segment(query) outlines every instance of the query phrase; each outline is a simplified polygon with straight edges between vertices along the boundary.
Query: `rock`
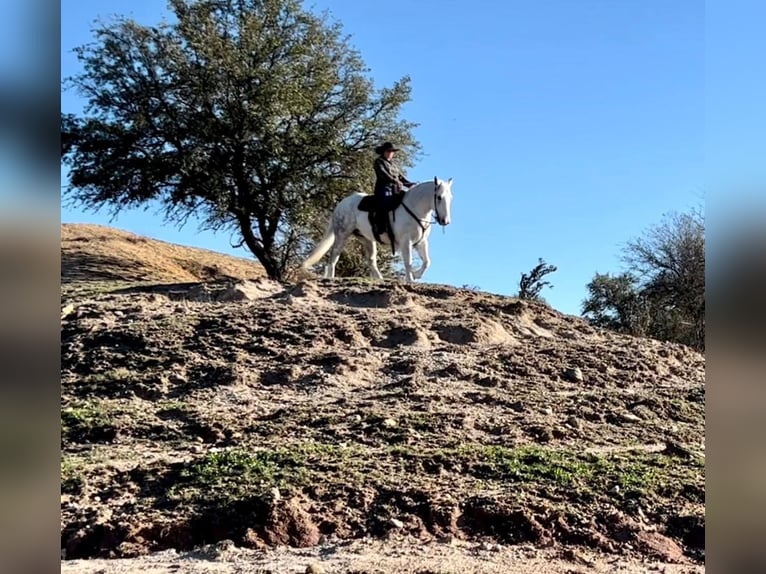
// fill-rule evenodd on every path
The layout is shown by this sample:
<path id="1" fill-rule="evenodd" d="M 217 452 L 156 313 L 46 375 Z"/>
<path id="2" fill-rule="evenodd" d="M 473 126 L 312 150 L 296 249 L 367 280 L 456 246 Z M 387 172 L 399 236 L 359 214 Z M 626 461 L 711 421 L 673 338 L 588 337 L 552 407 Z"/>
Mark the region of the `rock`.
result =
<path id="1" fill-rule="evenodd" d="M 675 541 L 657 532 L 644 532 L 637 533 L 637 545 L 641 551 L 659 559 L 667 562 L 679 564 L 686 564 L 689 562 L 683 551 Z"/>
<path id="2" fill-rule="evenodd" d="M 277 487 L 273 487 L 269 489 L 269 490 L 262 494 L 262 499 L 268 503 L 273 504 L 278 501 L 282 498 L 280 491 Z"/>
<path id="3" fill-rule="evenodd" d="M 385 428 L 393 428 L 397 426 L 398 425 L 397 421 L 391 418 L 387 418 L 382 421 L 382 426 Z"/>
<path id="4" fill-rule="evenodd" d="M 624 413 L 621 415 L 621 419 L 625 422 L 631 423 L 636 422 L 640 422 L 644 419 L 634 414 L 630 413 Z"/>
<path id="5" fill-rule="evenodd" d="M 395 528 L 400 529 L 404 527 L 404 523 L 402 521 L 395 518 L 391 518 L 388 523 Z"/>
<path id="6" fill-rule="evenodd" d="M 580 382 L 584 381 L 584 377 L 582 371 L 578 366 L 573 368 L 568 368 L 564 370 L 563 375 L 564 378 L 572 382 Z"/>
<path id="7" fill-rule="evenodd" d="M 644 420 L 652 420 L 655 416 L 653 412 L 650 408 L 645 405 L 638 405 L 632 409 L 632 412 L 639 417 Z"/>
<path id="8" fill-rule="evenodd" d="M 168 376 L 168 382 L 175 384 L 187 384 L 188 382 L 187 378 L 183 374 L 176 372 L 171 372 Z"/>
<path id="9" fill-rule="evenodd" d="M 579 419 L 578 420 L 575 416 L 571 416 L 566 419 L 566 424 L 575 429 L 579 429 L 581 425 Z"/>
<path id="10" fill-rule="evenodd" d="M 587 558 L 582 554 L 574 549 L 570 548 L 567 548 L 562 551 L 562 557 L 569 561 L 585 566 L 589 568 L 595 568 L 596 563 L 591 560 Z"/>
<path id="11" fill-rule="evenodd" d="M 306 567 L 305 574 L 326 574 L 325 568 L 320 564 L 315 562 Z"/>
<path id="12" fill-rule="evenodd" d="M 75 306 L 71 303 L 68 304 L 62 308 L 61 313 L 61 318 L 62 320 L 66 317 L 71 314 L 75 311 Z"/>
<path id="13" fill-rule="evenodd" d="M 233 540 L 229 539 L 225 539 L 215 543 L 214 546 L 215 550 L 221 552 L 230 550 L 235 547 Z"/>

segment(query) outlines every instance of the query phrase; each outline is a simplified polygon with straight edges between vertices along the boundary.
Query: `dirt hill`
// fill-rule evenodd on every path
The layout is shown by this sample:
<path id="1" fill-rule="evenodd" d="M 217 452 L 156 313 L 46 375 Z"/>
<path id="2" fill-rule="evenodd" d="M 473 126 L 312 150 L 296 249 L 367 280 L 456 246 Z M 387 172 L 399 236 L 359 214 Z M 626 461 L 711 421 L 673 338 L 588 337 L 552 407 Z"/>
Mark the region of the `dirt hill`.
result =
<path id="1" fill-rule="evenodd" d="M 61 224 L 61 265 L 62 283 L 90 282 L 102 280 L 140 282 L 180 283 L 224 279 L 242 279 L 264 277 L 264 270 L 257 261 L 231 256 L 203 249 L 178 245 L 137 235 L 128 231 L 92 224 Z"/>
<path id="2" fill-rule="evenodd" d="M 62 226 L 62 462 L 61 526 L 62 572 L 106 571 L 103 562 L 70 562 L 75 558 L 132 557 L 167 549 L 183 552 L 225 548 L 250 553 L 288 546 L 308 549 L 290 566 L 256 569 L 250 554 L 250 570 L 224 569 L 225 557 L 207 571 L 304 572 L 307 555 L 334 566 L 333 572 L 525 572 L 522 554 L 529 551 L 553 571 L 617 571 L 606 568 L 655 561 L 671 572 L 704 572 L 705 357 L 687 348 L 603 331 L 537 303 L 441 285 L 311 280 L 283 286 L 258 277 L 253 263 L 174 246 L 92 226 Z M 339 559 L 374 550 L 374 544 L 386 544 L 373 565 Z M 436 565 L 434 555 L 456 554 L 451 567 Z M 409 567 L 390 561 L 407 554 Z M 209 281 L 204 268 L 218 269 Z"/>

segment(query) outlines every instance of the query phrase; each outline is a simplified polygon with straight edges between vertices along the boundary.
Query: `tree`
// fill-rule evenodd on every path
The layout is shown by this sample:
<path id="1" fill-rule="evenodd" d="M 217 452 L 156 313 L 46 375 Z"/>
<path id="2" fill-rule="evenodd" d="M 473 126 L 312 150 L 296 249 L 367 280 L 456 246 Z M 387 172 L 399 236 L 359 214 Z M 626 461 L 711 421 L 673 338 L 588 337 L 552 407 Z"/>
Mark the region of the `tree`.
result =
<path id="1" fill-rule="evenodd" d="M 650 228 L 640 237 L 628 242 L 623 249 L 622 258 L 629 270 L 617 276 L 597 274 L 587 287 L 589 295 L 583 302 L 582 314 L 597 325 L 633 334 L 682 343 L 700 350 L 705 348 L 705 233 L 704 216 L 699 209 L 687 213 L 666 215 L 660 223 Z"/>
<path id="2" fill-rule="evenodd" d="M 641 237 L 629 242 L 624 251 L 623 260 L 641 279 L 642 289 L 648 299 L 652 301 L 657 311 L 653 323 L 653 334 L 658 338 L 680 342 L 698 349 L 704 349 L 705 327 L 705 225 L 703 212 L 698 209 L 685 213 L 673 213 L 666 215 L 660 223 L 652 227 Z"/>
<path id="3" fill-rule="evenodd" d="M 519 289 L 517 297 L 521 299 L 534 300 L 538 301 L 542 300 L 539 294 L 543 287 L 547 286 L 553 288 L 549 281 L 542 279 L 547 275 L 556 271 L 557 267 L 553 265 L 546 264 L 542 258 L 538 258 L 539 263 L 528 273 L 522 273 L 519 283 Z"/>
<path id="4" fill-rule="evenodd" d="M 316 224 L 343 194 L 355 189 L 371 190 L 373 147 L 383 139 L 395 139 L 405 151 L 400 162 L 406 167 L 420 148 L 410 132 L 415 124 L 399 119 L 399 111 L 410 98 L 410 80 L 406 76 L 389 88 L 375 89 L 361 58 L 326 14 L 319 16 L 302 9 L 300 0 L 169 0 L 175 22 L 150 27 L 122 17 L 95 30 L 96 42 L 75 49 L 84 71 L 67 82 L 88 100 L 84 117 L 62 114 L 62 157 L 70 168 L 68 194 L 72 202 L 90 209 L 110 208 L 115 216 L 121 209 L 159 201 L 168 221 L 183 226 L 192 214 L 200 218 L 204 229 L 233 231 L 263 265 L 269 277 L 279 280 L 316 231 Z"/>
<path id="5" fill-rule="evenodd" d="M 649 302 L 641 291 L 636 277 L 627 271 L 616 276 L 596 273 L 594 279 L 587 285 L 588 297 L 582 304 L 582 314 L 588 317 L 591 323 L 597 326 L 637 336 L 645 336 L 649 320 Z"/>

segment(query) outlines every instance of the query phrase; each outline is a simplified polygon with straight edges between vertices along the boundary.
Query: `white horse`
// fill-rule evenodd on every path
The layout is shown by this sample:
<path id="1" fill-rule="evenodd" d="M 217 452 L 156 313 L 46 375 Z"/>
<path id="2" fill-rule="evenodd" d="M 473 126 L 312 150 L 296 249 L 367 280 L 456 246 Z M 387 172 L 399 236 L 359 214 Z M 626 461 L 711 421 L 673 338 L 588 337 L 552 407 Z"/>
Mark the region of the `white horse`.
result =
<path id="1" fill-rule="evenodd" d="M 394 249 L 401 254 L 405 269 L 405 280 L 409 282 L 420 279 L 430 264 L 427 241 L 431 231 L 431 216 L 434 211 L 437 224 L 444 226 L 449 225 L 452 196 L 452 178 L 444 182 L 435 177 L 433 181 L 419 183 L 405 192 L 401 204 L 388 214 L 394 237 Z M 336 265 L 345 244 L 352 234 L 360 238 L 364 246 L 368 261 L 371 277 L 377 279 L 383 278 L 377 264 L 377 245 L 369 220 L 369 213 L 358 208 L 366 193 L 354 192 L 339 202 L 333 211 L 324 236 L 301 266 L 306 270 L 318 262 L 331 249 L 329 261 L 325 268 L 324 278 L 334 278 Z M 419 269 L 412 271 L 412 250 L 414 246 L 422 262 Z M 384 232 L 380 234 L 382 244 L 390 246 L 388 234 Z"/>

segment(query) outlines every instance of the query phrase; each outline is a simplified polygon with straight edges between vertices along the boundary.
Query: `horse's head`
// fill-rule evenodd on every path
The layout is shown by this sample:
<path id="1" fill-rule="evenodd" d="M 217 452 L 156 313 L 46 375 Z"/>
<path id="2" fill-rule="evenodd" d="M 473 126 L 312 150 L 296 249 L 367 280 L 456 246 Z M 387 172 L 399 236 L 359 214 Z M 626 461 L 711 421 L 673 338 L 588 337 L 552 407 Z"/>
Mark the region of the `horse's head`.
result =
<path id="1" fill-rule="evenodd" d="M 451 218 L 452 186 L 452 177 L 445 181 L 440 180 L 434 176 L 434 202 L 435 216 L 438 223 L 443 226 L 449 225 Z"/>

